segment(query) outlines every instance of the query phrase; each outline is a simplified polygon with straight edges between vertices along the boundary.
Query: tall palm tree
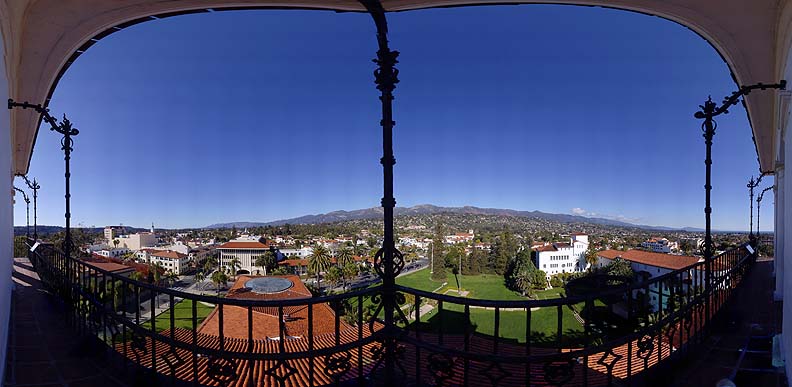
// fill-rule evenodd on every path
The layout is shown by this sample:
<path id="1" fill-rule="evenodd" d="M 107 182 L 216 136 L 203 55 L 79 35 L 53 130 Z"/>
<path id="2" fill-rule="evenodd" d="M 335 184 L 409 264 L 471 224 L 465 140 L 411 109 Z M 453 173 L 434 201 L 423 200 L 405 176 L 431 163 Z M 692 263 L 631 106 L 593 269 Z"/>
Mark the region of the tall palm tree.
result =
<path id="1" fill-rule="evenodd" d="M 223 270 L 219 270 L 215 272 L 214 272 L 211 277 L 212 282 L 216 285 L 217 293 L 219 294 L 221 286 L 222 285 L 223 285 L 227 282 L 228 278 L 224 271 Z"/>
<path id="2" fill-rule="evenodd" d="M 236 276 L 238 268 L 241 268 L 241 264 L 239 259 L 235 257 L 230 260 L 229 264 L 229 268 L 231 276 L 236 280 Z"/>
<path id="3" fill-rule="evenodd" d="M 308 269 L 314 273 L 315 273 L 317 281 L 317 287 L 321 294 L 320 273 L 328 270 L 331 265 L 331 261 L 329 252 L 324 246 L 320 245 L 316 245 L 313 249 L 313 253 L 308 256 Z"/>
<path id="4" fill-rule="evenodd" d="M 592 243 L 588 248 L 585 254 L 585 261 L 589 266 L 589 271 L 591 270 L 598 261 L 598 256 L 597 254 L 598 252 Z"/>
<path id="5" fill-rule="evenodd" d="M 348 247 L 345 247 L 338 252 L 336 256 L 337 262 L 337 266 L 343 270 L 346 266 L 350 264 L 354 264 L 354 254 L 352 249 Z M 346 280 L 347 276 L 342 276 L 343 288 L 346 289 L 347 285 Z"/>
<path id="6" fill-rule="evenodd" d="M 194 277 L 195 283 L 199 283 L 204 281 L 206 278 L 204 273 L 202 272 L 204 271 L 197 271 Z"/>
<path id="7" fill-rule="evenodd" d="M 179 277 L 176 273 L 170 270 L 168 270 L 165 274 L 165 278 L 168 282 L 170 286 L 174 286 L 173 285 L 177 280 L 178 282 Z"/>

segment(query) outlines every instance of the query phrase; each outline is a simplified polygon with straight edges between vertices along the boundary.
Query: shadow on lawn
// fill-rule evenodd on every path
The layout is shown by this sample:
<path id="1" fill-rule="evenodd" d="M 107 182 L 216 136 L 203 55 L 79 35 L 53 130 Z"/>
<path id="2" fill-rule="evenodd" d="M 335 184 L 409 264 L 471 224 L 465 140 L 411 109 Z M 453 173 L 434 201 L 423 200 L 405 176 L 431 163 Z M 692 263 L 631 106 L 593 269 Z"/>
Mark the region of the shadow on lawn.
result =
<path id="1" fill-rule="evenodd" d="M 418 329 L 422 332 L 427 333 L 449 335 L 458 335 L 463 336 L 467 333 L 493 342 L 494 335 L 477 332 L 478 326 L 475 322 L 469 320 L 463 312 L 445 309 L 441 312 L 436 313 L 427 320 L 419 323 L 412 322 L 407 329 L 412 330 Z M 585 335 L 583 331 L 574 329 L 567 329 L 562 331 L 561 337 L 555 332 L 549 332 L 531 331 L 529 342 L 531 346 L 549 348 L 567 348 L 580 347 L 585 344 Z M 501 320 L 501 333 L 498 339 L 499 344 L 515 345 L 523 347 L 526 345 L 524 335 L 520 337 L 503 337 L 504 323 Z M 520 328 L 521 333 L 525 331 L 524 323 Z M 494 324 L 494 312 L 493 315 L 493 326 Z M 553 325 L 557 326 L 556 320 Z"/>

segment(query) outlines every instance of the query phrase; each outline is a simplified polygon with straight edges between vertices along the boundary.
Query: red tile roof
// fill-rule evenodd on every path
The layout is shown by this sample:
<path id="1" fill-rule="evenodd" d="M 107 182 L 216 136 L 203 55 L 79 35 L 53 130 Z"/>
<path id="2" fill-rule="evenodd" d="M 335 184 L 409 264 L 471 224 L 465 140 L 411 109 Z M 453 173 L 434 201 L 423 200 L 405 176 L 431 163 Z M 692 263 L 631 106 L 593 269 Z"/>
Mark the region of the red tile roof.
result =
<path id="1" fill-rule="evenodd" d="M 621 258 L 628 261 L 668 269 L 675 270 L 684 268 L 699 262 L 699 258 L 697 257 L 659 253 L 640 250 L 630 250 L 626 251 L 610 250 L 598 252 L 597 256 L 609 259 Z"/>
<path id="2" fill-rule="evenodd" d="M 187 257 L 187 255 L 174 251 L 159 251 L 155 253 L 151 253 L 151 256 L 157 257 L 161 257 L 173 259 L 183 259 Z"/>
<path id="3" fill-rule="evenodd" d="M 111 272 L 117 273 L 121 273 L 129 271 L 135 271 L 135 268 L 123 264 L 112 262 L 95 262 L 85 261 L 85 264 L 92 267 Z"/>
<path id="4" fill-rule="evenodd" d="M 252 242 L 236 241 L 227 242 L 217 248 L 222 249 L 269 249 L 270 245 L 259 242 L 250 241 Z"/>

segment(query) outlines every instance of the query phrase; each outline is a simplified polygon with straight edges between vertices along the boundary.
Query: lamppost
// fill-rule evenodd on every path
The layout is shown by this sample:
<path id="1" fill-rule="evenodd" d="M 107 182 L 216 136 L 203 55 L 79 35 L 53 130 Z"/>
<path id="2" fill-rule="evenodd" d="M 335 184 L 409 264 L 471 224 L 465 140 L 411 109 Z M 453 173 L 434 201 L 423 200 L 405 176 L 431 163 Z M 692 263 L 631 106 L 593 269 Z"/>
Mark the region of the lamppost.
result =
<path id="1" fill-rule="evenodd" d="M 13 189 L 21 193 L 26 204 L 26 212 L 27 216 L 26 225 L 26 235 L 29 239 L 30 235 L 30 226 L 29 222 L 30 218 L 29 209 L 30 200 L 29 198 L 23 190 L 15 186 L 14 185 Z"/>
<path id="2" fill-rule="evenodd" d="M 37 228 L 37 192 L 39 188 L 40 190 L 40 186 L 37 182 L 35 177 L 32 182 L 28 179 L 26 175 L 18 175 L 22 177 L 28 187 L 33 191 L 34 219 L 34 239 L 36 240 L 38 239 Z"/>
<path id="3" fill-rule="evenodd" d="M 753 225 L 753 207 L 754 189 L 759 186 L 763 176 L 761 174 L 758 179 L 754 180 L 753 175 L 747 185 L 749 192 L 750 214 L 749 239 L 752 243 L 754 242 Z"/>
<path id="4" fill-rule="evenodd" d="M 763 198 L 764 193 L 773 188 L 774 188 L 774 185 L 773 185 L 762 190 L 758 196 L 757 201 L 757 237 L 760 241 L 761 239 L 759 230 L 760 226 L 760 208 L 761 202 Z"/>
<path id="5" fill-rule="evenodd" d="M 79 134 L 78 129 L 74 128 L 69 120 L 64 116 L 61 122 L 50 115 L 48 109 L 39 104 L 32 104 L 28 102 L 17 102 L 9 98 L 8 101 L 8 109 L 19 108 L 26 109 L 31 108 L 40 114 L 43 120 L 47 122 L 50 126 L 50 130 L 63 135 L 61 142 L 61 148 L 64 152 L 65 174 L 64 172 L 65 182 L 65 236 L 63 244 L 63 248 L 66 262 L 70 260 L 71 249 L 72 245 L 70 226 L 70 155 L 73 150 L 73 142 L 72 137 Z"/>
<path id="6" fill-rule="evenodd" d="M 705 177 L 705 235 L 704 248 L 705 270 L 705 303 L 706 319 L 711 316 L 710 296 L 712 289 L 711 279 L 713 251 L 711 229 L 711 166 L 712 162 L 711 151 L 713 138 L 717 127 L 714 117 L 727 113 L 730 107 L 737 104 L 742 96 L 748 95 L 754 90 L 779 89 L 784 90 L 786 87 L 786 81 L 782 79 L 779 83 L 767 85 L 760 83 L 753 85 L 740 87 L 738 91 L 734 92 L 729 96 L 724 99 L 720 106 L 713 102 L 710 96 L 700 107 L 702 109 L 694 114 L 695 118 L 704 120 L 701 127 L 705 141 L 706 152 L 705 165 L 706 170 Z"/>

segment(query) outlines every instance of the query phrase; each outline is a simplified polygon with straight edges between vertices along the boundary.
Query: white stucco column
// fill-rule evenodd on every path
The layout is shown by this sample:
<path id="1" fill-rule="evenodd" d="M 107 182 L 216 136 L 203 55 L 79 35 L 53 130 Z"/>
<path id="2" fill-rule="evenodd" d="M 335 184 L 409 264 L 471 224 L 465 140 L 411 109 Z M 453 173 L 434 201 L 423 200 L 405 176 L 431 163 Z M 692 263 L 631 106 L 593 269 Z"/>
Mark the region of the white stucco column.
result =
<path id="1" fill-rule="evenodd" d="M 781 251 L 775 253 L 776 267 L 776 293 L 780 290 L 782 299 L 792 300 L 792 281 L 785 280 L 784 272 L 786 267 L 792 267 L 789 255 L 785 251 L 792 251 L 792 236 L 786 235 L 785 225 L 792 222 L 792 205 L 786 207 L 785 203 L 792 203 L 792 179 L 786 179 L 783 175 L 777 183 L 778 191 L 776 206 L 777 213 L 780 218 L 781 229 L 776 231 L 776 245 L 781 247 Z M 776 158 L 780 163 L 782 174 L 786 154 L 792 154 L 792 141 L 786 141 L 785 137 L 788 130 L 790 111 L 792 107 L 790 103 L 792 94 L 788 92 L 781 92 L 779 100 L 779 121 L 778 144 Z M 787 376 L 792 383 L 792 333 L 785 329 L 782 335 L 782 345 Z M 787 327 L 792 320 L 792 302 L 784 302 L 782 314 L 783 325 Z M 791 67 L 788 71 L 792 72 Z"/>
<path id="2" fill-rule="evenodd" d="M 774 254 L 775 258 L 774 265 L 775 285 L 774 298 L 777 302 L 783 299 L 784 269 L 784 212 L 785 182 L 783 165 L 776 166 L 774 195 L 775 199 L 774 207 L 775 221 L 774 246 Z"/>
<path id="3" fill-rule="evenodd" d="M 13 195 L 12 142 L 10 126 L 10 117 L 9 110 L 4 107 L 0 111 L 0 377 L 4 377 L 6 361 L 6 353 L 8 334 L 12 285 L 11 274 L 13 262 Z M 7 73 L 4 59 L 6 55 L 3 43 L 0 39 L 0 101 L 5 101 L 9 98 Z"/>

